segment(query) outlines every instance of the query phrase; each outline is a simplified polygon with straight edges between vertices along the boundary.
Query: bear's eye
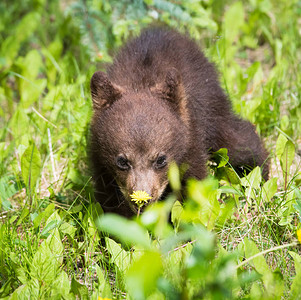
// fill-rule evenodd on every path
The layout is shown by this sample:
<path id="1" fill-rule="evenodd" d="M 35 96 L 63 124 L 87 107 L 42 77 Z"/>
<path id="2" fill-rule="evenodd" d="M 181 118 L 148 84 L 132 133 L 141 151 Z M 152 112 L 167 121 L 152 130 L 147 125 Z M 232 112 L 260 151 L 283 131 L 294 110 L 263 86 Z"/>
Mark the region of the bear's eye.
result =
<path id="1" fill-rule="evenodd" d="M 158 169 L 160 169 L 166 166 L 167 164 L 167 159 L 165 155 L 160 155 L 157 159 L 155 163 L 155 167 Z"/>
<path id="2" fill-rule="evenodd" d="M 118 156 L 116 160 L 117 167 L 122 170 L 129 170 L 130 168 L 131 167 L 129 162 L 128 159 L 123 156 Z"/>

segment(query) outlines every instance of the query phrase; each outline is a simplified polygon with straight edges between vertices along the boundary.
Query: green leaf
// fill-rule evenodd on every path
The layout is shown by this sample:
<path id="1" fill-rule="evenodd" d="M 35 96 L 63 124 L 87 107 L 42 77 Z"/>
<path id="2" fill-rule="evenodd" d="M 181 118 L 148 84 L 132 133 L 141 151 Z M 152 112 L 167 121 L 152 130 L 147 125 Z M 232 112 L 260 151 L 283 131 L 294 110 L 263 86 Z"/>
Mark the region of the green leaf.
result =
<path id="1" fill-rule="evenodd" d="M 218 164 L 217 167 L 218 168 L 220 168 L 224 166 L 228 163 L 229 159 L 228 154 L 228 149 L 224 148 L 222 148 L 217 151 L 213 153 L 213 160 Z"/>
<path id="2" fill-rule="evenodd" d="M 18 148 L 19 151 L 21 147 L 29 147 L 30 131 L 28 130 L 24 131 L 24 128 L 30 128 L 29 126 L 30 122 L 28 117 L 27 115 L 21 107 L 18 107 L 16 111 L 14 113 L 9 123 L 9 129 L 10 127 L 14 138 L 18 143 L 20 145 Z M 18 151 L 19 156 L 24 152 Z"/>
<path id="3" fill-rule="evenodd" d="M 140 300 L 145 299 L 155 290 L 157 280 L 161 274 L 163 269 L 161 256 L 159 253 L 151 251 L 146 251 L 138 260 L 134 262 L 127 273 L 126 278 L 126 284 L 130 295 L 132 299 Z"/>
<path id="4" fill-rule="evenodd" d="M 265 294 L 266 294 L 265 298 L 276 299 L 281 299 L 284 289 L 284 285 L 282 276 L 281 272 L 277 270 L 273 272 L 270 269 L 263 255 L 255 257 L 251 260 L 250 264 L 254 266 L 256 271 L 262 275 L 263 275 L 262 280 L 266 289 Z M 244 241 L 246 258 L 249 258 L 259 253 L 259 251 L 255 243 L 245 238 Z"/>
<path id="5" fill-rule="evenodd" d="M 114 263 L 123 274 L 127 271 L 130 266 L 131 260 L 131 253 L 126 251 L 119 245 L 116 242 L 109 238 L 105 238 L 107 248 L 111 255 L 111 262 Z"/>
<path id="6" fill-rule="evenodd" d="M 235 210 L 236 204 L 235 200 L 232 198 L 225 203 L 221 206 L 220 213 L 218 217 L 217 222 L 220 226 L 224 226 L 225 222 L 233 215 L 233 211 Z"/>
<path id="7" fill-rule="evenodd" d="M 41 212 L 36 216 L 33 218 L 32 218 L 35 229 L 36 228 L 41 225 L 41 223 L 43 219 L 46 220 L 50 217 L 49 216 L 53 214 L 55 210 L 55 205 L 54 203 L 50 203 L 43 212 Z"/>
<path id="8" fill-rule="evenodd" d="M 223 26 L 225 31 L 225 35 L 227 43 L 231 45 L 237 38 L 239 31 L 243 25 L 244 23 L 244 10 L 243 6 L 241 2 L 235 2 L 235 3 L 231 5 L 229 9 L 228 8 L 225 14 Z"/>
<path id="9" fill-rule="evenodd" d="M 31 281 L 24 285 L 19 286 L 11 295 L 9 299 L 15 300 L 22 299 L 39 299 L 39 283 L 38 279 L 32 279 Z"/>
<path id="10" fill-rule="evenodd" d="M 38 150 L 35 145 L 36 144 L 33 144 L 27 148 L 23 154 L 21 160 L 21 170 L 23 179 L 26 186 L 31 192 L 35 186 L 40 175 L 41 167 L 41 159 L 40 154 Z"/>
<path id="11" fill-rule="evenodd" d="M 30 212 L 28 208 L 23 208 L 23 209 L 20 216 L 18 221 L 16 225 L 17 226 L 19 226 L 23 221 L 29 214 Z"/>
<path id="12" fill-rule="evenodd" d="M 105 278 L 104 273 L 103 275 L 103 271 L 96 263 L 96 270 L 98 282 L 98 294 L 100 294 L 102 298 L 113 298 L 111 289 L 110 285 Z"/>
<path id="13" fill-rule="evenodd" d="M 16 182 L 14 177 L 10 176 L 2 176 L 4 177 L 0 178 L 0 204 L 2 203 L 3 206 L 6 206 L 2 208 L 5 210 L 9 207 L 7 207 L 9 204 L 8 199 L 10 198 L 18 192 L 19 190 L 18 184 Z"/>
<path id="14" fill-rule="evenodd" d="M 276 150 L 275 152 L 278 159 L 280 162 L 283 152 L 284 154 L 284 151 L 286 143 L 289 140 L 282 134 L 280 134 L 277 140 L 276 145 Z"/>
<path id="15" fill-rule="evenodd" d="M 168 174 L 169 182 L 171 186 L 174 191 L 180 191 L 181 187 L 180 171 L 178 165 L 177 167 L 176 163 L 171 163 L 169 167 Z"/>
<path id="16" fill-rule="evenodd" d="M 50 235 L 50 231 L 51 231 L 56 228 L 60 225 L 62 221 L 58 220 L 53 220 L 48 223 L 47 224 L 43 229 L 41 233 L 41 236 L 44 237 L 48 237 Z"/>
<path id="17" fill-rule="evenodd" d="M 295 266 L 294 265 L 295 269 L 296 275 L 301 275 L 301 256 L 298 254 L 292 251 L 289 251 L 289 254 L 293 257 Z"/>
<path id="18" fill-rule="evenodd" d="M 171 215 L 171 220 L 175 227 L 178 228 L 179 225 L 181 220 L 181 216 L 183 212 L 183 208 L 182 204 L 178 201 L 176 201 L 173 206 L 172 208 Z"/>
<path id="19" fill-rule="evenodd" d="M 48 237 L 46 240 L 47 245 L 48 243 L 49 248 L 52 253 L 57 259 L 60 264 L 63 262 L 63 253 L 64 249 L 59 232 L 59 231 L 56 227 L 53 232 Z"/>
<path id="20" fill-rule="evenodd" d="M 235 186 L 231 186 L 225 185 L 226 186 L 222 186 L 218 189 L 220 189 L 222 193 L 229 194 L 239 195 L 240 196 L 244 196 L 244 194 L 239 189 L 234 187 Z"/>
<path id="21" fill-rule="evenodd" d="M 34 256 L 31 265 L 31 271 L 30 273 L 32 277 L 44 282 L 50 284 L 56 279 L 60 272 L 59 265 L 59 264 L 56 258 L 52 253 L 46 241 L 44 241 L 40 246 Z"/>
<path id="22" fill-rule="evenodd" d="M 60 273 L 54 281 L 52 285 L 52 292 L 51 294 L 53 298 L 60 299 L 74 299 L 74 296 L 70 294 L 71 285 L 67 274 L 63 271 L 60 272 Z"/>
<path id="23" fill-rule="evenodd" d="M 199 208 L 196 212 L 198 213 L 199 217 L 199 221 L 206 226 L 209 230 L 214 227 L 215 221 L 219 214 L 220 210 L 220 205 L 218 201 L 221 192 L 218 188 L 218 181 L 212 178 L 208 178 L 202 181 L 198 181 L 193 179 L 188 180 L 187 186 L 189 198 L 196 202 L 199 206 Z M 187 215 L 188 210 L 184 210 L 183 216 Z"/>
<path id="24" fill-rule="evenodd" d="M 116 237 L 121 241 L 127 244 L 139 245 L 147 249 L 150 247 L 150 242 L 149 237 L 147 231 L 135 222 L 127 219 L 118 215 L 108 213 L 99 218 L 96 222 L 97 227 L 101 230 Z"/>
<path id="25" fill-rule="evenodd" d="M 32 12 L 23 17 L 16 27 L 13 35 L 9 35 L 1 44 L 0 53 L 0 57 L 6 57 L 6 62 L 7 60 L 6 66 L 9 67 L 13 63 L 16 56 L 23 42 L 32 34 L 36 27 L 40 25 L 40 18 L 41 18 L 40 14 L 36 12 Z"/>
<path id="26" fill-rule="evenodd" d="M 257 189 L 261 186 L 260 185 L 262 179 L 261 170 L 259 166 L 258 166 L 252 170 L 247 176 L 241 179 L 241 184 L 245 187 L 250 187 L 256 189 Z"/>
<path id="27" fill-rule="evenodd" d="M 78 299 L 86 300 L 90 299 L 89 298 L 88 288 L 84 285 L 80 283 L 73 278 L 72 277 L 71 286 L 71 292 L 72 292 L 76 295 Z"/>
<path id="28" fill-rule="evenodd" d="M 277 185 L 277 178 L 272 178 L 265 182 L 262 188 L 262 193 L 264 202 L 269 202 L 273 196 L 274 196 L 277 191 L 278 186 Z"/>
<path id="29" fill-rule="evenodd" d="M 74 226 L 66 222 L 64 222 L 60 225 L 59 230 L 59 231 L 66 235 L 66 234 L 70 236 L 73 239 L 77 230 L 78 229 Z"/>
<path id="30" fill-rule="evenodd" d="M 258 256 L 251 260 L 250 264 L 255 267 L 256 271 L 262 275 L 267 274 L 271 272 L 267 263 L 266 262 L 265 258 L 261 255 L 262 256 Z M 259 251 L 255 243 L 252 241 L 246 238 L 245 237 L 244 242 L 245 248 L 244 246 L 245 254 L 246 258 L 249 258 L 259 253 Z"/>
<path id="31" fill-rule="evenodd" d="M 301 283 L 300 285 L 301 279 L 301 256 L 294 252 L 290 251 L 289 250 L 289 254 L 293 257 L 294 261 L 296 274 L 293 280 L 291 287 L 290 294 L 290 298 L 288 298 L 294 300 L 296 299 L 300 299 L 301 291 Z"/>
<path id="32" fill-rule="evenodd" d="M 141 216 L 140 220 L 142 224 L 146 228 L 154 234 L 157 238 L 163 238 L 169 235 L 172 230 L 169 221 L 170 213 L 175 202 L 177 198 L 173 195 L 171 195 L 164 201 L 160 201 L 152 204 L 148 206 Z"/>
<path id="33" fill-rule="evenodd" d="M 283 150 L 283 152 L 281 156 L 280 163 L 282 169 L 284 173 L 289 173 L 290 168 L 292 164 L 295 154 L 295 147 L 292 141 L 288 140 L 287 141 Z"/>

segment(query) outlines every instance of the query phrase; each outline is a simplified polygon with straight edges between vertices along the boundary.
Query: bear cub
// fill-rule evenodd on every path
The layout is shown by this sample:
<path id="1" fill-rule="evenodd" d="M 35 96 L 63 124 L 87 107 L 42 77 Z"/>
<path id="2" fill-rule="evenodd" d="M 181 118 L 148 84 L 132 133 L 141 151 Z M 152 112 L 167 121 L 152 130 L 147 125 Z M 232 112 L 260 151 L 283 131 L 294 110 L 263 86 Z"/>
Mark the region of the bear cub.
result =
<path id="1" fill-rule="evenodd" d="M 205 178 L 207 174 L 206 164 L 212 152 L 224 147 L 228 149 L 229 161 L 233 168 L 262 166 L 264 179 L 268 178 L 267 152 L 263 146 L 251 123 L 243 120 L 234 114 L 229 100 L 220 86 L 214 66 L 207 59 L 194 41 L 188 37 L 175 31 L 163 28 L 153 28 L 143 31 L 140 36 L 129 41 L 121 49 L 105 73 L 98 71 L 91 78 L 91 90 L 93 105 L 93 115 L 91 124 L 90 155 L 95 185 L 95 195 L 105 212 L 113 212 L 130 217 L 139 210 L 129 198 L 133 191 L 141 190 L 146 192 L 153 198 L 148 202 L 154 202 L 161 198 L 168 185 L 167 171 L 170 163 L 174 161 L 179 165 L 184 163 L 189 166 L 186 177 Z"/>

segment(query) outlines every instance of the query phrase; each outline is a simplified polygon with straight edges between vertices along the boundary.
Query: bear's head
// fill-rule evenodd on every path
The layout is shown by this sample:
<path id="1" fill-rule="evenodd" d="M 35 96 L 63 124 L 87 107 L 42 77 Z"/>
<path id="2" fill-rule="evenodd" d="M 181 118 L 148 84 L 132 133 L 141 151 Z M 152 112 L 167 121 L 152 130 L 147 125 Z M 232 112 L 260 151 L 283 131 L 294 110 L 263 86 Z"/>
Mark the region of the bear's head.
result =
<path id="1" fill-rule="evenodd" d="M 175 162 L 180 165 L 184 162 L 189 148 L 189 123 L 184 90 L 178 70 L 172 69 L 167 72 L 164 80 L 157 85 L 140 90 L 130 89 L 116 85 L 102 72 L 96 72 L 91 79 L 91 91 L 94 111 L 91 126 L 91 133 L 94 146 L 93 150 L 101 163 L 113 177 L 132 210 L 137 213 L 138 209 L 130 199 L 130 195 L 135 191 L 144 191 L 150 195 L 152 202 L 159 200 L 168 184 L 167 170 L 170 163 Z"/>

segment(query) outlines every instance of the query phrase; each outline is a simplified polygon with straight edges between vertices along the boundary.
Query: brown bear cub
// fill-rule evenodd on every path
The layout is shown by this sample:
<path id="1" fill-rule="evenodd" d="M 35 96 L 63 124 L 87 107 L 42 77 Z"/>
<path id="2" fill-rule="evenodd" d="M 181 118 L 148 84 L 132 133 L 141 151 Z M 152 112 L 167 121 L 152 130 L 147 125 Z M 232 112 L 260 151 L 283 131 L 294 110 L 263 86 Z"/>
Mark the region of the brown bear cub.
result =
<path id="1" fill-rule="evenodd" d="M 142 32 L 139 37 L 129 41 L 119 52 L 112 63 L 107 69 L 107 74 L 96 71 L 91 80 L 91 89 L 94 112 L 91 125 L 91 160 L 94 171 L 93 177 L 96 188 L 95 195 L 105 212 L 115 212 L 129 217 L 138 211 L 131 199 L 129 195 L 138 190 L 146 191 L 152 198 L 149 202 L 158 201 L 168 186 L 167 172 L 169 164 L 174 161 L 179 165 L 186 163 L 189 167 L 186 176 L 202 179 L 208 174 L 206 164 L 211 152 L 227 147 L 231 166 L 235 168 L 262 166 L 264 178 L 268 177 L 267 153 L 253 127 L 250 123 L 241 119 L 233 113 L 230 102 L 220 86 L 214 67 L 206 58 L 193 40 L 172 30 L 157 28 L 152 28 Z"/>

